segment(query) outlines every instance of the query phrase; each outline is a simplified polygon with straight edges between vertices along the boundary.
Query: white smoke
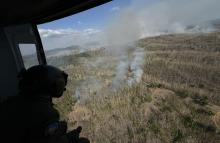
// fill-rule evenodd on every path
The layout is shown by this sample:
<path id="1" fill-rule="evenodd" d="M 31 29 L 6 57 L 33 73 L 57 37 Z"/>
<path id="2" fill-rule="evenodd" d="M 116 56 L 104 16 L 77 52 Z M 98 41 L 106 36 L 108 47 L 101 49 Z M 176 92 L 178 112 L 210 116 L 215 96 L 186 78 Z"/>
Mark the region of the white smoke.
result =
<path id="1" fill-rule="evenodd" d="M 118 64 L 116 70 L 116 75 L 113 81 L 113 87 L 120 87 L 121 83 L 126 83 L 131 86 L 132 85 L 139 82 L 143 73 L 142 67 L 144 60 L 144 50 L 140 49 L 136 49 L 133 53 L 133 58 L 128 57 L 129 49 L 134 48 L 135 50 L 135 41 L 141 38 L 146 37 L 155 36 L 164 34 L 183 33 L 190 33 L 209 32 L 213 30 L 212 23 L 209 23 L 210 20 L 214 20 L 220 18 L 219 12 L 220 12 L 220 0 L 154 0 L 156 1 L 148 0 L 133 0 L 130 6 L 124 8 L 120 8 L 114 16 L 113 20 L 107 27 L 104 31 L 104 33 L 108 47 L 108 50 L 113 52 L 118 58 Z"/>
<path id="2" fill-rule="evenodd" d="M 141 35 L 139 34 L 141 33 L 136 13 L 134 13 L 132 9 L 128 8 L 129 9 L 125 9 L 118 14 L 107 27 L 104 31 L 104 34 L 108 48 L 112 52 L 120 55 L 124 53 L 129 48 L 133 46 L 134 41 L 138 40 L 139 39 Z"/>
<path id="3" fill-rule="evenodd" d="M 78 86 L 75 88 L 74 93 L 75 96 L 77 100 L 80 104 L 84 104 L 87 100 L 89 96 L 94 95 L 99 95 L 99 90 L 100 92 L 103 85 L 102 81 L 101 81 L 98 79 L 94 77 L 86 77 L 86 79 L 84 81 L 80 82 Z"/>
<path id="4" fill-rule="evenodd" d="M 141 30 L 138 21 L 138 15 L 136 15 L 131 8 L 126 8 L 119 12 L 113 20 L 104 31 L 104 33 L 107 43 L 107 50 L 111 52 L 115 56 L 116 56 L 118 60 L 116 68 L 116 75 L 113 80 L 112 84 L 112 88 L 115 90 L 126 85 L 127 85 L 127 80 L 128 68 L 132 65 L 130 65 L 132 60 L 134 60 L 129 57 L 129 51 L 130 49 L 134 49 L 135 45 L 135 41 L 136 41 L 140 38 L 141 34 Z"/>
<path id="5" fill-rule="evenodd" d="M 220 18 L 219 14 L 220 10 L 219 8 L 220 6 L 220 1 L 218 0 L 161 0 L 161 1 L 151 5 L 147 6 L 147 0 L 145 2 L 140 0 L 135 0 L 134 3 L 143 3 L 141 4 L 146 6 L 141 8 L 142 9 L 137 11 L 137 7 L 133 7 L 135 13 L 138 13 L 138 18 L 141 24 L 142 32 L 142 36 L 152 36 L 161 34 L 172 33 L 183 33 L 188 32 L 186 28 L 190 25 L 201 26 L 199 25 L 207 21 L 216 19 Z M 202 25 L 201 28 L 202 32 L 207 31 L 208 28 L 209 30 L 211 25 L 205 25 L 207 26 Z M 201 32 L 199 31 L 190 31 L 193 32 Z"/>
<path id="6" fill-rule="evenodd" d="M 117 89 L 121 87 L 125 84 L 126 76 L 127 70 L 128 72 L 129 61 L 128 57 L 126 55 L 119 57 L 118 62 L 119 60 L 119 62 L 116 68 L 116 75 L 113 80 L 112 84 L 112 88 L 115 89 Z"/>
<path id="7" fill-rule="evenodd" d="M 126 54 L 123 56 L 119 57 L 118 61 L 119 61 L 117 66 L 116 69 L 116 75 L 113 81 L 112 85 L 113 89 L 117 89 L 126 85 L 131 86 L 136 84 L 140 82 L 142 77 L 143 71 L 142 67 L 144 63 L 144 59 L 145 53 L 144 49 L 137 47 L 133 50 L 135 51 L 132 51 L 131 56 L 126 56 Z"/>
<path id="8" fill-rule="evenodd" d="M 155 0 L 153 3 L 152 0 L 133 0 L 130 6 L 118 10 L 118 14 L 114 15 L 115 17 L 112 23 L 110 24 L 105 32 L 107 37 L 108 43 L 115 45 L 122 44 L 132 41 L 136 40 L 141 37 L 155 36 L 157 35 L 173 33 L 178 33 L 201 32 L 208 32 L 213 29 L 212 24 L 207 21 L 218 19 L 220 18 L 220 0 Z M 188 29 L 188 27 L 193 25 L 193 29 Z"/>
<path id="9" fill-rule="evenodd" d="M 144 63 L 144 54 L 145 56 L 144 52 L 145 53 L 143 49 L 139 48 L 135 50 L 133 54 L 133 59 L 130 64 L 130 66 L 129 64 L 130 68 L 129 70 L 131 71 L 127 71 L 131 73 L 131 76 L 128 76 L 128 78 L 127 82 L 129 86 L 131 86 L 140 82 L 141 80 L 141 76 L 142 78 L 143 71 L 142 67 Z"/>

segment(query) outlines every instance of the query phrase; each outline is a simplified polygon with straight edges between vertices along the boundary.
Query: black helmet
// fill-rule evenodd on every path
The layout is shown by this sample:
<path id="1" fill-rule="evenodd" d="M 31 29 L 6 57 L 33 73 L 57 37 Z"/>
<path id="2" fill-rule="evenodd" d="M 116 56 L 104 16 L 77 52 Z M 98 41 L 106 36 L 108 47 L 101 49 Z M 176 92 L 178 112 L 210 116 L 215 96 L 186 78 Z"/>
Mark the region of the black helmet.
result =
<path id="1" fill-rule="evenodd" d="M 38 65 L 30 68 L 21 72 L 18 77 L 20 78 L 19 83 L 19 87 L 20 93 L 29 96 L 33 96 L 41 94 L 44 95 L 48 95 L 51 97 L 58 97 L 62 96 L 63 92 L 64 91 L 67 84 L 67 79 L 68 75 L 63 71 L 55 67 L 47 65 Z"/>

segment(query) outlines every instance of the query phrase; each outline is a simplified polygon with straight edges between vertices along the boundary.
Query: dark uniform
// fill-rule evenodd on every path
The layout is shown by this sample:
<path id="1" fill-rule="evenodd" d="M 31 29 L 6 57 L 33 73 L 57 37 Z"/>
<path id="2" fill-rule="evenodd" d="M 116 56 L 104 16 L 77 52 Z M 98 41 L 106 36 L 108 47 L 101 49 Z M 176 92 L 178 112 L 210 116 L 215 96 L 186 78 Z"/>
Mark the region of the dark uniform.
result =
<path id="1" fill-rule="evenodd" d="M 64 90 L 67 83 L 67 74 L 60 70 L 54 67 L 50 66 L 45 66 L 41 65 L 39 66 L 35 66 L 22 73 L 21 72 L 19 86 L 20 91 L 19 96 L 14 97 L 3 103 L 0 107 L 0 143 L 85 143 L 89 143 L 89 140 L 85 138 L 79 138 L 79 135 L 82 129 L 79 127 L 72 131 L 67 133 L 67 123 L 59 121 L 59 114 L 57 110 L 53 107 L 52 97 L 58 97 L 62 96 Z"/>

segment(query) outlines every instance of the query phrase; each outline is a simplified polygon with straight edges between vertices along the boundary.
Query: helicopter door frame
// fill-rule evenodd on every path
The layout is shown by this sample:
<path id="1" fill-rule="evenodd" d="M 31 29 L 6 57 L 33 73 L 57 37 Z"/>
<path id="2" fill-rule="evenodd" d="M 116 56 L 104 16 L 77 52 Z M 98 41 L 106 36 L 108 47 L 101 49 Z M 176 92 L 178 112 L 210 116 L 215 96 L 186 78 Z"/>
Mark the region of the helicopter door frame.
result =
<path id="1" fill-rule="evenodd" d="M 44 65 L 48 64 L 47 63 L 45 54 L 41 38 L 36 24 L 32 24 L 32 29 L 35 36 L 35 40 L 36 44 L 35 42 L 36 46 L 37 55 L 39 63 L 39 64 Z"/>
<path id="2" fill-rule="evenodd" d="M 36 49 L 38 64 L 44 65 L 47 64 L 45 55 L 41 39 L 36 24 L 32 24 L 28 23 L 27 24 L 23 24 L 4 27 L 0 27 L 1 34 L 0 35 L 1 39 L 0 40 L 0 56 L 1 62 L 0 66 L 5 68 L 1 68 L 1 73 L 0 78 L 1 76 L 0 86 L 1 86 L 0 90 L 1 96 L 0 94 L 0 99 L 2 98 L 6 98 L 12 96 L 16 96 L 18 93 L 18 80 L 17 76 L 21 70 L 25 68 L 24 62 L 19 46 L 19 44 L 34 44 L 36 48 Z"/>
<path id="3" fill-rule="evenodd" d="M 19 44 L 35 44 L 36 48 L 37 56 L 39 64 L 44 65 L 48 64 L 47 63 L 45 54 L 43 46 L 39 32 L 36 24 L 32 24 L 28 23 L 29 24 L 18 25 L 7 27 L 4 28 L 5 33 L 10 44 L 11 49 L 12 49 L 17 66 L 18 70 L 25 67 L 24 66 L 23 59 L 21 53 L 19 49 Z"/>

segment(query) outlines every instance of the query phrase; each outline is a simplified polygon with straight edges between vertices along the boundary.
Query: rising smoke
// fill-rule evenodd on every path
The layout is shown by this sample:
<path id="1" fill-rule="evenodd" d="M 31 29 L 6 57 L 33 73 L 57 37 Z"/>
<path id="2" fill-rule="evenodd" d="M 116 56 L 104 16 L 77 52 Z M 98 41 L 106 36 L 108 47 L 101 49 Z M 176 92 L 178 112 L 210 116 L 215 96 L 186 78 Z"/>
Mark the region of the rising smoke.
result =
<path id="1" fill-rule="evenodd" d="M 144 49 L 143 49 L 139 47 L 133 47 L 132 51 L 130 51 L 130 56 L 129 53 L 125 53 L 119 57 L 118 58 L 118 63 L 116 69 L 116 75 L 114 79 L 113 80 L 112 85 L 113 89 L 117 89 L 126 85 L 131 86 L 132 86 L 140 82 L 142 77 L 143 71 L 142 67 L 144 63 L 144 59 L 145 53 Z"/>
<path id="2" fill-rule="evenodd" d="M 220 12 L 220 0 L 153 0 L 155 1 L 149 0 L 132 0 L 131 5 L 122 9 L 118 11 L 118 14 L 114 15 L 115 17 L 112 23 L 110 23 L 105 31 L 107 37 L 108 43 L 113 44 L 122 44 L 128 42 L 134 41 L 141 37 L 152 36 L 163 34 L 175 33 L 196 32 L 201 32 L 197 30 L 200 29 L 202 33 L 208 31 L 213 28 L 211 23 L 208 22 L 211 20 L 215 20 L 220 18 L 219 12 Z M 191 28 L 190 31 L 187 27 L 191 26 L 194 25 L 195 30 L 194 32 Z"/>
<path id="3" fill-rule="evenodd" d="M 130 87 L 131 86 L 140 82 L 142 77 L 143 71 L 142 67 L 144 63 L 144 59 L 145 53 L 144 55 L 144 50 L 140 48 L 137 48 L 133 53 L 133 58 L 130 64 L 129 63 L 129 68 L 128 72 L 132 73 L 130 75 L 130 77 L 128 74 L 127 79 L 128 77 L 127 82 Z"/>
<path id="4" fill-rule="evenodd" d="M 115 75 L 112 82 L 112 88 L 117 89 L 126 85 L 132 86 L 140 82 L 142 77 L 143 71 L 142 67 L 144 62 L 145 51 L 139 47 L 135 44 L 140 38 L 154 36 L 165 34 L 184 33 L 211 32 L 214 28 L 209 20 L 215 20 L 220 18 L 219 14 L 220 10 L 220 0 L 132 0 L 131 5 L 127 7 L 121 9 L 117 8 L 116 15 L 115 13 L 111 21 L 101 33 L 104 40 L 100 40 L 105 44 L 106 50 L 112 53 L 117 60 L 116 64 Z M 77 89 L 76 91 L 76 95 L 81 95 L 83 90 Z M 99 87 L 99 82 L 92 85 Z M 99 62 L 93 64 L 93 66 L 97 66 Z"/>
<path id="5" fill-rule="evenodd" d="M 139 39 L 144 37 L 155 36 L 163 34 L 180 33 L 210 32 L 214 29 L 210 20 L 214 20 L 220 18 L 219 14 L 220 10 L 220 0 L 154 0 L 156 1 L 148 0 L 133 0 L 130 6 L 119 10 L 113 19 L 113 21 L 109 24 L 104 32 L 108 46 L 108 50 L 113 52 L 118 58 L 118 64 L 116 70 L 116 75 L 113 81 L 113 87 L 118 87 L 124 83 L 131 85 L 140 81 L 143 71 L 141 67 L 143 65 L 144 51 L 141 49 L 136 48 L 135 42 Z M 133 50 L 133 54 L 132 58 L 127 55 L 130 48 L 137 49 Z"/>
<path id="6" fill-rule="evenodd" d="M 212 28 L 211 26 L 210 28 L 211 24 L 206 23 L 211 20 L 214 20 L 220 18 L 219 14 L 220 10 L 219 11 L 220 1 L 218 0 L 161 0 L 160 2 L 147 6 L 139 11 L 138 14 L 139 20 L 141 24 L 142 32 L 142 36 L 152 36 L 160 34 L 173 33 L 181 33 L 190 32 L 186 30 L 189 25 L 201 26 L 202 28 L 201 27 L 202 32 L 208 31 Z M 145 3 L 142 1 L 138 0 L 136 2 L 140 2 Z M 193 32 L 197 32 L 198 28 L 197 27 L 196 31 L 190 31 Z M 134 7 L 134 13 L 135 11 L 136 7 L 135 9 Z"/>

